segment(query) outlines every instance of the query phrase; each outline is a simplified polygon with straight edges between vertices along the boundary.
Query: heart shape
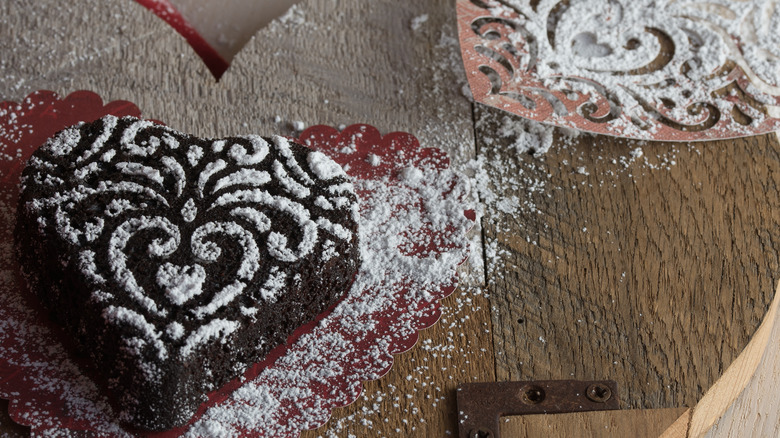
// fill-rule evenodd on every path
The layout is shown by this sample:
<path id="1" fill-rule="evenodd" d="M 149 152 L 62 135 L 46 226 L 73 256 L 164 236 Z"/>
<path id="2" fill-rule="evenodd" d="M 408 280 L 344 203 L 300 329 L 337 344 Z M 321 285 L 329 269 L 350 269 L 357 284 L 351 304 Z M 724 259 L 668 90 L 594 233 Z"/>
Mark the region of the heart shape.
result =
<path id="1" fill-rule="evenodd" d="M 203 289 L 203 284 L 206 279 L 206 270 L 199 264 L 185 266 L 181 266 L 166 262 L 158 270 L 156 278 L 158 285 L 164 289 L 168 298 L 173 304 L 182 305 L 195 296 L 199 295 Z"/>
<path id="2" fill-rule="evenodd" d="M 286 340 L 293 331 L 333 305 L 351 285 L 360 263 L 357 242 L 357 205 L 354 189 L 341 168 L 326 156 L 281 138 L 239 137 L 211 140 L 195 138 L 146 120 L 108 116 L 89 124 L 80 124 L 61 131 L 33 154 L 23 174 L 16 233 L 21 261 L 36 292 L 76 340 L 104 378 L 125 422 L 157 431 L 185 424 L 196 410 L 204 393 L 222 385 Z"/>
<path id="3" fill-rule="evenodd" d="M 601 58 L 609 55 L 613 52 L 609 45 L 598 42 L 598 37 L 594 33 L 588 32 L 582 32 L 572 37 L 572 51 L 577 56 L 588 58 Z"/>

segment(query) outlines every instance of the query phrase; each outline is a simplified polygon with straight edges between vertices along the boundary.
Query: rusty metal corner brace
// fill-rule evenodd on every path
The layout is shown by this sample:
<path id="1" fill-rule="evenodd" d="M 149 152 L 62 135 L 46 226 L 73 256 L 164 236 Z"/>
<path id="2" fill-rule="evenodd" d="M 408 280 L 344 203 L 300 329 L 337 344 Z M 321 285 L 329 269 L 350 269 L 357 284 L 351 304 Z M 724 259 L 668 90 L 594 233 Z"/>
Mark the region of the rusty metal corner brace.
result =
<path id="1" fill-rule="evenodd" d="M 507 416 L 537 414 L 549 414 L 619 409 L 617 382 L 611 380 L 593 381 L 563 380 L 536 381 L 473 383 L 461 384 L 457 389 L 457 399 L 459 427 L 459 438 L 500 438 L 500 417 Z"/>

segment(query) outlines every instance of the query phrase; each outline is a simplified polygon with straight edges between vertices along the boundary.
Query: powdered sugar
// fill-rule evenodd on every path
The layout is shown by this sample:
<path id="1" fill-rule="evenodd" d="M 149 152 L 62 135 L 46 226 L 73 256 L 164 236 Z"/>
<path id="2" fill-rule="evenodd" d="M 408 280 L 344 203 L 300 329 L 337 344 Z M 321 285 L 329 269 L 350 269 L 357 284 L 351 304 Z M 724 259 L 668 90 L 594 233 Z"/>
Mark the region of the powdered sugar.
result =
<path id="1" fill-rule="evenodd" d="M 286 138 L 277 135 L 272 137 L 273 144 L 282 157 L 286 158 L 286 164 L 290 170 L 294 173 L 296 177 L 301 179 L 303 183 L 309 186 L 314 185 L 315 181 L 311 178 L 309 174 L 302 169 L 292 153 L 289 142 Z M 322 165 L 332 168 L 333 164 L 319 163 Z"/>
<path id="2" fill-rule="evenodd" d="M 306 198 L 310 195 L 310 191 L 308 188 L 289 177 L 286 171 L 280 162 L 275 160 L 273 164 L 273 170 L 275 176 L 279 182 L 286 190 L 289 193 L 300 199 Z"/>
<path id="3" fill-rule="evenodd" d="M 514 139 L 509 146 L 515 150 L 517 154 L 543 155 L 549 150 L 553 142 L 553 131 L 552 127 L 531 121 L 505 116 L 502 119 L 502 124 L 497 134 L 501 137 Z"/>
<path id="4" fill-rule="evenodd" d="M 353 236 L 351 231 L 338 224 L 334 224 L 325 218 L 318 218 L 316 222 L 319 227 L 340 239 L 346 241 L 351 241 Z"/>
<path id="5" fill-rule="evenodd" d="M 174 321 L 169 324 L 166 328 L 166 334 L 171 337 L 171 339 L 177 340 L 184 336 L 185 332 L 185 328 L 181 323 Z"/>
<path id="6" fill-rule="evenodd" d="M 199 328 L 196 332 L 191 334 L 186 340 L 183 346 L 180 350 L 180 354 L 184 357 L 191 355 L 197 348 L 200 345 L 211 339 L 216 338 L 226 339 L 228 335 L 237 330 L 240 324 L 234 321 L 230 321 L 221 319 L 214 319 L 207 324 Z"/>
<path id="7" fill-rule="evenodd" d="M 117 124 L 118 118 L 114 116 L 105 116 L 104 121 L 103 132 L 97 137 L 90 148 L 84 152 L 84 154 L 76 159 L 76 163 L 89 159 L 93 155 L 97 153 L 101 150 L 112 133 Z"/>
<path id="8" fill-rule="evenodd" d="M 413 18 L 411 22 L 411 26 L 410 26 L 413 31 L 417 31 L 418 30 L 427 22 L 429 18 L 428 14 L 423 14 L 421 15 Z"/>
<path id="9" fill-rule="evenodd" d="M 708 2 L 657 0 L 623 1 L 576 1 L 544 0 L 532 3 L 516 0 L 489 0 L 461 7 L 462 19 L 472 27 L 461 27 L 461 40 L 471 84 L 477 100 L 532 119 L 566 127 L 633 138 L 683 140 L 733 137 L 775 130 L 778 122 L 767 117 L 777 111 L 779 69 L 776 31 L 770 31 L 771 24 L 779 21 L 776 1 L 754 0 L 736 3 L 722 0 Z"/>
<path id="10" fill-rule="evenodd" d="M 155 123 L 145 120 L 138 120 L 122 133 L 121 144 L 130 154 L 142 156 L 147 156 L 155 152 L 160 145 L 160 139 L 156 137 L 151 137 L 146 141 L 141 141 L 140 145 L 134 142 L 139 131 L 152 127 Z"/>
<path id="11" fill-rule="evenodd" d="M 165 167 L 165 172 L 172 175 L 175 179 L 176 197 L 181 196 L 186 186 L 186 175 L 184 169 L 181 164 L 170 156 L 163 156 L 161 162 Z M 178 142 L 176 142 L 177 146 L 178 149 Z"/>
<path id="12" fill-rule="evenodd" d="M 277 295 L 282 292 L 286 284 L 287 273 L 282 271 L 275 267 L 272 270 L 266 282 L 260 292 L 262 298 L 268 301 L 274 301 Z"/>
<path id="13" fill-rule="evenodd" d="M 96 284 L 104 284 L 106 281 L 104 277 L 99 273 L 95 264 L 95 255 L 94 251 L 88 250 L 83 250 L 79 255 L 79 260 L 80 268 L 85 274 L 88 280 L 92 281 Z"/>
<path id="14" fill-rule="evenodd" d="M 46 150 L 50 151 L 54 156 L 62 156 L 68 154 L 72 149 L 73 145 L 77 144 L 80 139 L 80 130 L 76 126 L 62 131 L 59 135 L 47 141 L 42 147 Z"/>
<path id="15" fill-rule="evenodd" d="M 245 280 L 251 280 L 258 269 L 261 257 L 254 235 L 249 231 L 240 225 L 234 222 L 223 222 L 208 222 L 200 226 L 192 233 L 191 242 L 191 246 L 192 252 L 195 257 L 208 262 L 217 262 L 221 254 L 220 248 L 212 242 L 208 240 L 208 236 L 213 235 L 224 235 L 233 237 L 242 249 L 240 265 L 236 275 Z"/>
<path id="16" fill-rule="evenodd" d="M 137 163 L 125 162 L 116 163 L 116 168 L 121 172 L 127 175 L 136 175 L 144 177 L 162 186 L 164 182 L 163 177 L 157 169 Z"/>
<path id="17" fill-rule="evenodd" d="M 310 167 L 317 177 L 323 180 L 328 180 L 337 176 L 341 176 L 345 175 L 343 169 L 319 151 L 313 151 L 307 156 L 307 160 Z"/>
<path id="18" fill-rule="evenodd" d="M 462 201 L 466 188 L 462 179 L 451 171 L 432 168 L 407 168 L 402 172 L 421 176 L 408 182 L 406 178 L 387 177 L 355 180 L 356 192 L 367 194 L 361 198 L 360 241 L 364 265 L 347 299 L 311 333 L 303 336 L 288 354 L 254 381 L 245 383 L 230 402 L 211 408 L 188 433 L 194 437 L 207 431 L 227 436 L 237 433 L 236 428 L 255 430 L 261 427 L 268 436 L 282 436 L 318 424 L 327 418 L 327 410 L 315 409 L 287 425 L 276 425 L 273 419 L 277 417 L 285 404 L 293 400 L 312 399 L 311 384 L 349 375 L 348 380 L 378 377 L 375 370 L 390 366 L 392 351 L 384 338 L 364 352 L 348 339 L 373 331 L 379 319 L 387 318 L 388 313 L 398 316 L 393 337 L 404 338 L 416 330 L 413 320 L 424 316 L 427 312 L 397 307 L 399 302 L 417 303 L 434 300 L 441 286 L 450 282 L 457 266 L 464 256 L 465 236 L 460 233 L 442 233 L 448 225 L 464 231 L 468 223 L 462 213 Z M 439 248 L 452 248 L 436 254 L 416 253 L 410 249 L 411 239 L 415 242 L 432 239 L 439 242 Z M 348 400 L 355 396 L 351 389 L 336 387 L 332 395 Z M 422 210 L 408 208 L 415 200 L 422 203 Z M 351 371 L 343 367 L 345 363 L 362 364 Z M 308 364 L 305 370 L 298 368 L 300 363 Z M 240 415 L 234 406 L 242 406 Z"/>
<path id="19" fill-rule="evenodd" d="M 140 231 L 148 229 L 156 229 L 163 230 L 169 238 L 164 242 L 157 240 L 149 247 L 149 252 L 157 256 L 170 255 L 179 245 L 181 238 L 178 228 L 167 219 L 162 217 L 154 217 L 140 216 L 142 217 L 129 219 L 111 233 L 108 252 L 109 261 L 115 281 L 122 286 L 129 295 L 147 310 L 153 314 L 164 316 L 167 312 L 163 309 L 159 309 L 157 304 L 154 300 L 147 296 L 144 290 L 137 282 L 134 274 L 127 266 L 128 258 L 124 250 L 132 236 Z"/>
<path id="20" fill-rule="evenodd" d="M 102 316 L 110 323 L 115 324 L 126 324 L 140 330 L 145 336 L 145 338 L 153 344 L 157 350 L 160 359 L 165 360 L 168 356 L 168 351 L 161 339 L 161 335 L 157 330 L 154 325 L 150 324 L 144 316 L 132 310 L 123 307 L 107 306 Z"/>
<path id="21" fill-rule="evenodd" d="M 251 153 L 247 152 L 246 148 L 235 143 L 230 149 L 230 155 L 239 165 L 251 165 L 260 163 L 264 160 L 268 153 L 268 144 L 262 137 L 252 135 L 245 138 L 249 139 L 253 149 Z"/>
<path id="22" fill-rule="evenodd" d="M 246 185 L 259 187 L 266 184 L 272 180 L 267 171 L 261 171 L 254 169 L 242 169 L 219 179 L 215 184 L 212 190 L 213 194 L 225 188 L 238 185 Z"/>
<path id="23" fill-rule="evenodd" d="M 217 292 L 210 302 L 207 305 L 198 307 L 192 311 L 196 318 L 201 319 L 214 314 L 219 309 L 228 305 L 241 295 L 247 285 L 244 281 L 235 280 Z M 204 338 L 202 339 L 206 340 L 209 338 Z"/>
<path id="24" fill-rule="evenodd" d="M 252 223 L 255 229 L 259 233 L 263 233 L 271 229 L 271 222 L 265 214 L 254 209 L 245 207 L 238 207 L 230 211 L 230 215 L 242 218 Z"/>
<path id="25" fill-rule="evenodd" d="M 212 176 L 223 170 L 227 167 L 227 163 L 223 159 L 218 159 L 214 161 L 207 164 L 204 169 L 200 174 L 198 178 L 198 189 L 201 196 L 204 194 L 205 185 Z"/>
<path id="26" fill-rule="evenodd" d="M 318 196 L 315 200 L 314 203 L 315 205 L 324 210 L 332 210 L 333 206 L 326 198 L 322 196 Z"/>
<path id="27" fill-rule="evenodd" d="M 185 266 L 180 266 L 167 262 L 159 267 L 156 278 L 157 284 L 164 289 L 169 300 L 174 304 L 179 305 L 183 304 L 193 297 L 202 294 L 203 284 L 206 279 L 206 273 L 201 265 Z"/>
<path id="28" fill-rule="evenodd" d="M 193 198 L 189 198 L 185 203 L 180 212 L 183 220 L 186 222 L 193 222 L 197 216 L 198 210 L 197 206 Z"/>

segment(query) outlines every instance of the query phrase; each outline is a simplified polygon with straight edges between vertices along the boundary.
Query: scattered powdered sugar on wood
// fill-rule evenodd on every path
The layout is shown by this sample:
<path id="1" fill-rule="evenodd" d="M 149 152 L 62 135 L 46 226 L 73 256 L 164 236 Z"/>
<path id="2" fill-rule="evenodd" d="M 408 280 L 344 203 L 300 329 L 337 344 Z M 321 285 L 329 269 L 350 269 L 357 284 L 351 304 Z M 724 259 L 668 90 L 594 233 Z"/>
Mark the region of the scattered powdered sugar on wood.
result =
<path id="1" fill-rule="evenodd" d="M 484 155 L 468 163 L 466 169 L 473 173 L 472 182 L 479 192 L 480 199 L 486 206 L 508 214 L 519 211 L 537 211 L 538 207 L 533 202 L 531 194 L 541 194 L 548 190 L 568 189 L 551 186 L 548 180 L 532 175 L 522 175 L 512 163 L 497 158 L 493 159 Z M 534 128 L 529 128 L 527 123 L 515 120 L 511 117 L 505 117 L 501 135 L 512 139 L 512 147 L 520 153 L 528 153 L 532 148 L 535 154 L 545 154 L 553 144 L 543 140 L 548 135 L 552 140 L 552 132 L 536 124 Z M 674 151 L 656 157 L 647 146 L 627 147 L 626 155 L 615 158 L 603 158 L 616 165 L 610 171 L 616 174 L 634 171 L 637 163 L 644 163 L 643 170 L 667 169 L 677 164 Z M 413 422 L 414 406 L 404 405 L 406 394 L 394 392 L 390 391 L 364 394 L 364 399 L 379 402 L 392 399 L 396 408 Z M 194 433 L 198 435 L 217 436 L 226 436 L 234 430 L 216 421 L 208 421 L 200 424 Z M 243 396 L 260 406 L 279 407 L 279 401 L 267 392 L 247 388 Z M 241 424 L 256 425 L 262 422 L 268 412 L 262 409 L 245 412 L 237 408 L 233 413 Z M 577 49 L 592 56 L 599 53 L 601 40 L 589 40 L 585 34 L 577 37 L 580 44 Z M 337 421 L 343 426 L 350 421 L 369 421 L 370 411 L 363 416 L 357 415 Z M 303 23 L 302 12 L 293 6 L 286 19 Z M 430 345 L 421 340 L 420 347 L 431 350 L 445 350 L 453 344 Z M 415 370 L 411 380 L 420 379 L 424 382 L 425 370 L 422 366 Z M 488 257 L 495 257 L 499 249 L 495 244 L 485 250 Z M 504 187 L 516 187 L 515 196 L 504 196 Z M 329 431 L 328 436 L 340 436 L 335 433 L 342 429 L 335 425 Z M 580 168 L 588 169 L 573 162 L 570 170 L 576 174 Z M 421 25 L 416 28 L 412 25 L 413 30 L 426 30 Z M 540 130 L 542 135 L 534 134 L 533 130 Z M 610 184 L 606 177 L 602 184 Z M 693 147 L 681 144 L 680 148 Z M 766 72 L 771 73 L 771 63 Z M 452 310 L 445 308 L 445 315 Z M 306 392 L 298 388 L 300 394 Z M 438 403 L 437 397 L 432 403 Z M 251 417 L 260 414 L 259 418 Z"/>
<path id="2" fill-rule="evenodd" d="M 442 302 L 442 316 L 437 325 L 437 334 L 422 332 L 414 350 L 396 357 L 400 363 L 379 383 L 378 388 L 362 393 L 355 407 L 335 414 L 326 427 L 318 431 L 318 437 L 334 438 L 349 436 L 380 436 L 377 429 L 384 431 L 387 435 L 412 436 L 434 436 L 431 431 L 444 432 L 445 436 L 456 436 L 458 431 L 452 427 L 456 420 L 447 416 L 456 412 L 455 389 L 459 383 L 485 380 L 488 376 L 474 371 L 480 369 L 487 374 L 486 364 L 492 363 L 492 349 L 486 348 L 485 341 L 491 336 L 489 322 L 477 323 L 487 317 L 488 308 L 482 306 L 486 296 L 481 288 L 461 288 Z M 387 423 L 393 418 L 400 419 L 399 427 L 390 429 L 380 423 Z"/>
<path id="3" fill-rule="evenodd" d="M 428 14 L 423 14 L 413 18 L 411 22 L 411 28 L 414 32 L 418 30 L 427 22 L 429 18 Z"/>
<path id="4" fill-rule="evenodd" d="M 505 218 L 520 218 L 528 214 L 545 216 L 549 214 L 539 201 L 551 197 L 555 192 L 580 190 L 578 185 L 562 186 L 557 178 L 551 174 L 548 161 L 557 162 L 558 156 L 574 153 L 571 159 L 561 159 L 562 171 L 581 176 L 581 184 L 606 190 L 617 188 L 619 178 L 627 177 L 635 181 L 651 172 L 671 170 L 678 162 L 678 152 L 684 150 L 696 150 L 696 143 L 676 143 L 666 147 L 655 146 L 643 141 L 605 137 L 547 125 L 488 109 L 477 110 L 476 122 L 477 132 L 483 133 L 478 140 L 480 144 L 478 157 L 463 165 L 463 172 L 468 175 L 479 199 L 477 215 L 483 226 L 493 227 L 498 233 L 516 233 L 516 228 L 523 229 L 523 223 L 508 224 Z M 507 270 L 503 260 L 512 256 L 496 239 L 485 243 L 484 252 L 473 246 L 470 263 L 490 267 L 486 280 L 490 283 L 502 277 Z M 611 149 L 609 153 L 596 153 L 602 143 L 620 145 Z M 536 245 L 537 237 L 531 232 L 523 237 L 527 242 Z M 580 229 L 587 231 L 588 224 L 583 223 Z M 591 169 L 592 164 L 599 168 L 598 173 Z M 590 143 L 591 147 L 577 146 Z M 474 245 L 482 243 L 475 239 Z"/>

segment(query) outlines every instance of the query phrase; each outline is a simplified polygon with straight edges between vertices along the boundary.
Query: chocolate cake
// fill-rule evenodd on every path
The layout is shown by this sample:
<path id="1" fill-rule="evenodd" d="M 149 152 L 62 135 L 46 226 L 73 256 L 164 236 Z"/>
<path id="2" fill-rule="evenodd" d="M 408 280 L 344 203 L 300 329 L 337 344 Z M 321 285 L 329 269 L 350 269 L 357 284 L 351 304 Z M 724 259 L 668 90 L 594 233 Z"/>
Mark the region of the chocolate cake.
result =
<path id="1" fill-rule="evenodd" d="M 149 121 L 108 116 L 91 123 L 75 125 L 56 134 L 33 155 L 23 173 L 16 236 L 19 255 L 32 289 L 89 359 L 119 411 L 121 420 L 145 429 L 164 430 L 187 423 L 208 393 L 234 378 L 286 340 L 293 331 L 336 303 L 349 288 L 360 265 L 357 225 L 358 209 L 353 187 L 341 168 L 325 155 L 279 137 L 244 136 L 212 140 L 196 138 Z"/>

